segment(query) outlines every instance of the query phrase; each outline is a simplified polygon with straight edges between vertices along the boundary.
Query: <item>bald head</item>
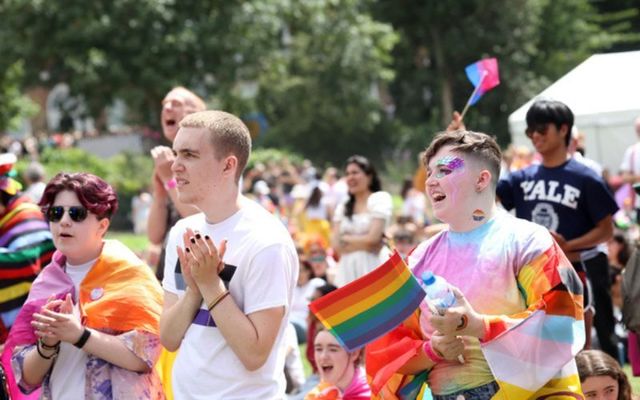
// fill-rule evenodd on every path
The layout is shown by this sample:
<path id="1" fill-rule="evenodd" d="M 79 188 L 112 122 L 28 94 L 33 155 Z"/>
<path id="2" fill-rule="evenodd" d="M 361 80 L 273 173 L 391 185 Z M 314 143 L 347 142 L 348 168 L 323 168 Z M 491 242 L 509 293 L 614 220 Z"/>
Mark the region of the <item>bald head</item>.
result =
<path id="1" fill-rule="evenodd" d="M 175 139 L 179 126 L 179 124 L 186 115 L 197 112 L 206 110 L 206 103 L 198 96 L 184 87 L 177 87 L 170 90 L 162 101 L 161 122 L 164 136 L 171 142 Z"/>

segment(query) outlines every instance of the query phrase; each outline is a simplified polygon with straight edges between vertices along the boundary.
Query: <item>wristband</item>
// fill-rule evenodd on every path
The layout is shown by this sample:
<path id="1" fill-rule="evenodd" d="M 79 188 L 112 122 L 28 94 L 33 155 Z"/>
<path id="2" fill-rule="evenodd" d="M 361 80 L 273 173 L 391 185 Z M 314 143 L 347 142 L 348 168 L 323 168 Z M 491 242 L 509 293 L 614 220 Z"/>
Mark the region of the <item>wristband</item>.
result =
<path id="1" fill-rule="evenodd" d="M 443 362 L 444 358 L 438 355 L 434 349 L 433 349 L 431 341 L 429 340 L 430 341 L 425 341 L 423 345 L 423 350 L 426 356 L 436 363 Z"/>
<path id="2" fill-rule="evenodd" d="M 224 298 L 230 294 L 231 293 L 227 290 L 224 292 L 212 301 L 208 306 L 208 310 L 210 313 L 212 309 L 221 302 Z"/>
<path id="3" fill-rule="evenodd" d="M 164 186 L 166 190 L 170 190 L 176 188 L 177 186 L 177 182 L 175 178 L 172 178 L 166 182 Z"/>
<path id="4" fill-rule="evenodd" d="M 89 329 L 85 328 L 81 336 L 78 341 L 74 344 L 74 346 L 80 349 L 82 349 L 88 340 L 91 335 L 91 331 Z"/>

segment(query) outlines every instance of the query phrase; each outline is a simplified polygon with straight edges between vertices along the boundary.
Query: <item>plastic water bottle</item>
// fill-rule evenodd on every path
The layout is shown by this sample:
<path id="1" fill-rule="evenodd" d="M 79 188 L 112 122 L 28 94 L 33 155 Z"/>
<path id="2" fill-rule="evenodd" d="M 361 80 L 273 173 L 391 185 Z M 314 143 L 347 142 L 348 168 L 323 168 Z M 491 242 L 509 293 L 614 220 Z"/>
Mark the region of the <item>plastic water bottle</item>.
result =
<path id="1" fill-rule="evenodd" d="M 429 271 L 425 271 L 422 275 L 423 288 L 426 294 L 427 304 L 433 313 L 443 315 L 446 309 L 454 305 L 456 301 L 455 296 L 446 280 L 442 277 L 436 275 Z"/>
<path id="2" fill-rule="evenodd" d="M 443 277 L 435 275 L 430 271 L 425 271 L 422 275 L 422 286 L 426 294 L 426 303 L 433 314 L 443 315 L 448 308 L 456 304 L 456 300 L 455 295 L 451 289 L 450 285 Z M 465 359 L 461 353 L 457 358 L 460 363 L 464 365 Z"/>

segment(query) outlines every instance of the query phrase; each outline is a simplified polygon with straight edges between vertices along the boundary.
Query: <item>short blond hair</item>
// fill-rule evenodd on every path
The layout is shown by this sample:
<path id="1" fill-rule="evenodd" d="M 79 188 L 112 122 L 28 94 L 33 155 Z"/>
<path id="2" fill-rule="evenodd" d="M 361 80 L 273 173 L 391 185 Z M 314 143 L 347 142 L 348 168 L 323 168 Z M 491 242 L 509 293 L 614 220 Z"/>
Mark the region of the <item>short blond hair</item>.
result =
<path id="1" fill-rule="evenodd" d="M 210 134 L 211 143 L 214 149 L 214 156 L 219 160 L 230 155 L 234 155 L 238 161 L 238 166 L 235 177 L 238 181 L 247 164 L 251 151 L 251 139 L 249 131 L 245 124 L 236 116 L 226 112 L 217 110 L 208 110 L 187 115 L 180 123 L 180 127 L 185 128 L 205 128 Z"/>

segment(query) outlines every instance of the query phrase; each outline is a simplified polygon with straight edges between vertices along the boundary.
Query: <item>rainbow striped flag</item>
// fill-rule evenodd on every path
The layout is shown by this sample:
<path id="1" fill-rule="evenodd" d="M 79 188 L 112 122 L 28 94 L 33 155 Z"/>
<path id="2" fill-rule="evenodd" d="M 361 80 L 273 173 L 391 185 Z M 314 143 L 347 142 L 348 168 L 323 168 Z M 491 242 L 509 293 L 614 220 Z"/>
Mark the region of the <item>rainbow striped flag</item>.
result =
<path id="1" fill-rule="evenodd" d="M 425 297 L 425 293 L 422 288 L 398 253 L 395 253 L 384 263 L 373 271 L 337 290 L 312 302 L 309 306 L 311 310 L 322 323 L 338 340 L 348 351 L 352 351 L 365 345 L 394 329 L 414 312 Z"/>

